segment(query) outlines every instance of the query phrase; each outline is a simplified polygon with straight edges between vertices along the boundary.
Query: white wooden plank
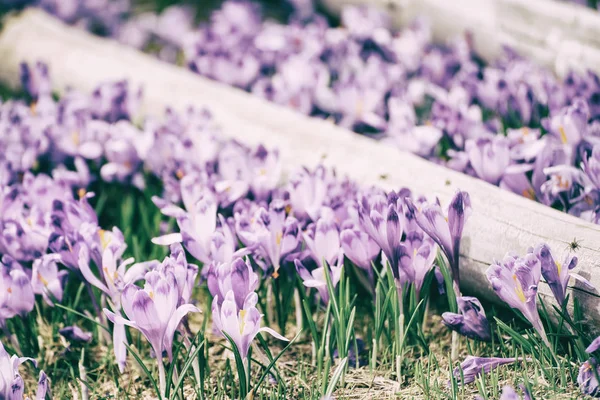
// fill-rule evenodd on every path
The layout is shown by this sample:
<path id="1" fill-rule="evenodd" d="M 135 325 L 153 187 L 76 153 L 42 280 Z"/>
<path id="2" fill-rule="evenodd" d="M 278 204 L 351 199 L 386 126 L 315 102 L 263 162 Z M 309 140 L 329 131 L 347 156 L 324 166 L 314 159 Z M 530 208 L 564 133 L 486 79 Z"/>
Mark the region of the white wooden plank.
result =
<path id="1" fill-rule="evenodd" d="M 576 237 L 583 247 L 577 253 L 579 260 L 578 272 L 600 287 L 600 227 L 513 194 L 474 178 L 446 169 L 415 156 L 353 133 L 322 120 L 309 118 L 282 107 L 264 101 L 244 92 L 198 76 L 182 68 L 166 64 L 132 49 L 64 25 L 39 11 L 31 10 L 7 22 L 0 36 L 0 80 L 17 86 L 20 62 L 43 60 L 49 64 L 55 88 L 61 92 L 68 86 L 89 92 L 100 81 L 128 78 L 135 85 L 144 85 L 143 111 L 148 115 L 160 115 L 168 104 L 178 110 L 190 105 L 209 107 L 226 135 L 250 144 L 264 143 L 279 148 L 286 172 L 303 165 L 314 166 L 325 156 L 324 163 L 365 185 L 380 185 L 386 188 L 408 187 L 416 192 L 439 197 L 443 204 L 447 203 L 457 189 L 467 190 L 471 195 L 474 211 L 467 225 L 462 245 L 461 266 L 464 289 L 489 298 L 494 297 L 484 274 L 489 264 L 510 250 L 524 254 L 529 247 L 546 241 L 556 253 L 566 251 L 568 243 Z M 594 297 L 577 291 L 573 294 L 586 306 L 586 318 L 600 323 L 600 302 Z M 549 288 L 542 284 L 541 291 L 546 301 L 550 301 Z M 386 181 L 379 178 L 383 174 L 387 175 Z"/>

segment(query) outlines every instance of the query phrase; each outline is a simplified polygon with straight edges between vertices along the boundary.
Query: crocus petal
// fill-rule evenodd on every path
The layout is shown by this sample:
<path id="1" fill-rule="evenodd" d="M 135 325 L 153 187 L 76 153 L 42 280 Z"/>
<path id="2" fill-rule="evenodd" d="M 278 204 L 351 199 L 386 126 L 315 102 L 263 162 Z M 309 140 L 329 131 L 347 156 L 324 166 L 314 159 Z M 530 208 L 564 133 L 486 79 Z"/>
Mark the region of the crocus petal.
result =
<path id="1" fill-rule="evenodd" d="M 190 304 L 184 304 L 177 308 L 169 320 L 165 333 L 164 340 L 164 345 L 168 353 L 169 361 L 172 361 L 172 345 L 175 332 L 180 323 L 184 316 L 191 312 L 201 312 L 198 308 Z"/>
<path id="2" fill-rule="evenodd" d="M 175 243 L 179 243 L 183 241 L 183 238 L 181 233 L 170 233 L 172 234 L 168 234 L 158 237 L 152 238 L 151 242 L 158 245 L 169 246 Z"/>

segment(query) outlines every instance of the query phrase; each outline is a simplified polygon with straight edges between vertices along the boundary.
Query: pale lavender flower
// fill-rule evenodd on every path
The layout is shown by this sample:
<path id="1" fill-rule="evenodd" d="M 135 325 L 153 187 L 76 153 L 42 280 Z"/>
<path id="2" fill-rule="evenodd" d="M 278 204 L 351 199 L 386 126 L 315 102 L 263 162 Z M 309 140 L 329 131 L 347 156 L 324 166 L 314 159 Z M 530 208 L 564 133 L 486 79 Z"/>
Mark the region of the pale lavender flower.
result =
<path id="1" fill-rule="evenodd" d="M 272 192 L 277 186 L 281 178 L 282 170 L 282 164 L 279 155 L 279 151 L 275 149 L 270 151 L 260 144 L 249 158 L 249 166 L 251 174 L 250 185 L 250 189 L 256 201 L 265 201 L 269 199 Z"/>
<path id="2" fill-rule="evenodd" d="M 449 328 L 469 338 L 485 341 L 491 341 L 491 333 L 489 323 L 486 317 L 484 309 L 478 299 L 474 297 L 462 296 L 457 298 L 458 307 L 460 314 L 445 312 L 442 315 L 443 323 Z"/>
<path id="3" fill-rule="evenodd" d="M 589 180 L 595 188 L 600 190 L 600 145 L 595 145 L 590 156 L 583 158 L 583 169 Z"/>
<path id="4" fill-rule="evenodd" d="M 153 198 L 154 203 L 158 206 L 163 214 L 177 219 L 180 232 L 167 235 L 152 239 L 154 244 L 169 245 L 178 242 L 182 242 L 191 255 L 203 263 L 209 263 L 211 259 L 211 246 L 212 236 L 217 226 L 217 204 L 213 193 L 198 182 L 196 176 L 188 175 L 181 180 L 181 195 L 185 207 L 185 211 L 181 208 L 156 197 Z"/>
<path id="5" fill-rule="evenodd" d="M 563 109 L 555 116 L 551 117 L 547 123 L 547 130 L 563 144 L 574 146 L 578 145 L 587 134 L 587 125 L 589 117 L 589 108 L 585 100 L 578 98 L 573 101 L 571 105 Z"/>
<path id="6" fill-rule="evenodd" d="M 507 167 L 504 172 L 502 179 L 499 184 L 500 188 L 511 191 L 531 200 L 536 200 L 536 191 L 527 175 L 527 173 L 533 170 L 533 165 L 529 164 L 514 164 Z"/>
<path id="7" fill-rule="evenodd" d="M 330 265 L 336 262 L 341 255 L 340 236 L 335 222 L 332 215 L 328 215 L 320 218 L 312 228 L 303 233 L 304 241 L 312 257 L 321 267 L 325 262 Z"/>
<path id="8" fill-rule="evenodd" d="M 506 168 L 511 163 L 509 143 L 506 138 L 499 136 L 495 136 L 491 138 L 483 138 L 475 140 L 467 140 L 465 147 L 467 153 L 469 157 L 470 163 L 478 177 L 492 184 L 498 184 Z"/>
<path id="9" fill-rule="evenodd" d="M 511 307 L 519 310 L 532 325 L 539 334 L 546 344 L 549 344 L 544 328 L 537 309 L 537 291 L 541 276 L 541 264 L 538 258 L 532 253 L 529 253 L 525 256 L 520 258 L 509 254 L 501 262 L 497 262 L 491 265 L 486 272 L 487 277 L 492 287 L 498 296 Z"/>
<path id="10" fill-rule="evenodd" d="M 71 341 L 86 342 L 90 342 L 93 336 L 91 332 L 87 332 L 82 330 L 82 329 L 75 325 L 63 328 L 59 330 L 59 334 L 66 339 Z"/>
<path id="11" fill-rule="evenodd" d="M 482 374 L 487 374 L 492 370 L 500 366 L 513 363 L 518 360 L 515 358 L 497 358 L 493 357 L 489 358 L 478 357 L 469 355 L 460 365 L 460 366 L 454 369 L 453 374 L 455 378 L 462 384 L 468 384 L 474 382 L 476 378 Z"/>
<path id="12" fill-rule="evenodd" d="M 578 373 L 577 382 L 582 393 L 589 396 L 596 397 L 600 396 L 600 385 L 596 376 L 600 373 L 600 369 L 597 362 L 595 358 L 591 358 L 583 363 L 580 368 Z"/>
<path id="13" fill-rule="evenodd" d="M 405 278 L 400 277 L 400 271 L 399 267 L 400 257 L 400 245 L 403 232 L 402 222 L 400 218 L 399 200 L 396 193 L 392 192 L 387 197 L 377 194 L 368 198 L 363 196 L 359 204 L 359 218 L 362 227 L 371 238 L 379 245 L 390 264 L 395 278 L 399 281 L 405 281 Z"/>
<path id="14" fill-rule="evenodd" d="M 101 258 L 101 251 L 102 243 L 106 241 L 111 234 L 105 235 L 105 232 L 99 228 L 96 214 L 94 210 L 87 201 L 88 193 L 79 200 L 64 201 L 56 200 L 53 203 L 53 207 L 51 215 L 51 226 L 53 230 L 48 239 L 48 246 L 51 251 L 61 256 L 61 262 L 68 267 L 75 270 L 78 269 L 80 250 L 84 246 L 88 248 L 90 255 L 95 261 L 99 262 Z"/>
<path id="15" fill-rule="evenodd" d="M 576 267 L 578 261 L 577 257 L 571 254 L 567 254 L 563 263 L 556 262 L 553 257 L 550 249 L 547 244 L 540 244 L 534 249 L 534 253 L 541 263 L 541 273 L 549 286 L 559 305 L 563 305 L 565 300 L 567 286 L 571 277 L 572 277 L 583 283 L 588 290 L 594 290 L 594 287 L 584 278 L 570 271 Z"/>
<path id="16" fill-rule="evenodd" d="M 102 119 L 113 123 L 120 120 L 131 120 L 135 115 L 141 101 L 142 91 L 140 87 L 137 91 L 130 90 L 128 80 L 122 80 L 101 84 L 95 89 L 90 98 L 91 102 L 90 107 L 94 118 Z"/>
<path id="17" fill-rule="evenodd" d="M 315 221 L 319 218 L 321 210 L 327 199 L 330 177 L 328 172 L 324 166 L 320 165 L 312 172 L 305 168 L 300 169 L 297 173 L 290 178 L 288 185 L 288 190 L 290 198 L 290 202 L 294 215 L 303 220 L 309 219 Z"/>
<path id="18" fill-rule="evenodd" d="M 90 284 L 98 288 L 108 296 L 117 310 L 121 307 L 121 294 L 124 289 L 125 285 L 129 284 L 141 279 L 146 271 L 147 267 L 144 263 L 133 264 L 135 259 L 131 258 L 121 261 L 121 256 L 124 249 L 119 246 L 113 247 L 107 244 L 105 249 L 103 250 L 100 265 L 100 278 L 96 277 L 92 271 L 90 264 L 90 258 L 87 247 L 82 247 L 80 251 L 78 265 L 79 270 L 86 281 Z"/>
<path id="19" fill-rule="evenodd" d="M 226 333 L 233 341 L 236 345 L 243 360 L 246 360 L 249 348 L 256 335 L 262 332 L 266 332 L 280 340 L 289 341 L 271 328 L 260 326 L 262 317 L 258 310 L 255 306 L 257 302 L 257 296 L 254 292 L 249 294 L 244 302 L 244 307 L 240 309 L 237 307 L 233 291 L 229 291 L 222 302 L 217 297 L 213 300 L 212 307 L 213 324 L 218 331 L 222 333 Z"/>
<path id="20" fill-rule="evenodd" d="M 273 274 L 276 278 L 282 261 L 287 255 L 296 250 L 299 244 L 300 230 L 296 219 L 292 217 L 286 217 L 285 204 L 282 200 L 273 200 L 270 204 L 268 210 L 261 208 L 257 210 L 251 218 L 240 214 L 235 214 L 236 224 L 236 231 L 240 239 L 246 246 L 255 248 L 262 258 L 272 266 L 274 270 Z"/>
<path id="21" fill-rule="evenodd" d="M 34 359 L 27 357 L 19 357 L 15 355 L 10 356 L 0 341 L 0 398 L 8 400 L 20 400 L 24 398 L 24 383 L 18 371 L 19 366 L 26 361 L 30 361 L 37 365 Z M 48 387 L 46 374 L 41 370 L 38 386 L 38 391 L 35 399 L 44 399 Z"/>
<path id="22" fill-rule="evenodd" d="M 48 65 L 38 61 L 31 66 L 26 63 L 20 63 L 20 76 L 21 84 L 25 90 L 32 98 L 36 100 L 42 97 L 51 95 L 51 85 L 49 76 Z"/>
<path id="23" fill-rule="evenodd" d="M 434 266 L 434 262 L 437 255 L 437 248 L 433 240 L 419 231 L 407 232 L 405 242 L 400 245 L 400 267 L 405 273 L 401 275 L 406 276 L 408 284 L 412 282 L 418 297 L 426 276 L 431 271 Z"/>
<path id="24" fill-rule="evenodd" d="M 600 348 L 600 336 L 595 339 L 590 344 L 586 349 L 585 351 L 590 354 L 596 351 Z"/>
<path id="25" fill-rule="evenodd" d="M 121 296 L 121 303 L 127 319 L 106 309 L 103 311 L 112 322 L 129 326 L 138 330 L 146 337 L 158 358 L 166 350 L 170 361 L 172 357 L 172 347 L 174 335 L 183 317 L 192 312 L 201 312 L 196 307 L 190 304 L 184 304 L 178 307 L 177 306 L 179 296 L 175 276 L 170 272 L 163 274 L 156 271 L 151 271 L 146 274 L 146 282 L 143 289 L 130 283 L 125 286 Z"/>
<path id="26" fill-rule="evenodd" d="M 540 191 L 546 195 L 550 199 L 555 199 L 562 193 L 570 194 L 573 190 L 575 186 L 581 182 L 583 177 L 583 173 L 580 169 L 567 165 L 558 165 L 552 167 L 544 168 L 543 173 L 548 176 L 550 176 L 550 179 L 543 183 L 540 188 Z"/>
<path id="27" fill-rule="evenodd" d="M 243 308 L 245 299 L 258 288 L 258 277 L 247 260 L 241 258 L 237 258 L 231 262 L 218 263 L 213 261 L 208 267 L 206 275 L 207 285 L 212 296 L 223 301 L 229 291 L 233 292 L 236 304 L 239 309 Z"/>
<path id="28" fill-rule="evenodd" d="M 348 229 L 344 229 L 340 234 L 340 241 L 343 252 L 349 260 L 353 262 L 357 266 L 367 271 L 370 271 L 372 267 L 372 263 L 377 257 L 381 249 L 373 239 L 365 232 L 355 227 Z"/>
<path id="29" fill-rule="evenodd" d="M 524 385 L 520 385 L 520 388 L 523 393 L 522 398 L 515 390 L 515 389 L 507 385 L 503 387 L 501 396 L 499 400 L 532 400 L 530 393 Z"/>
<path id="30" fill-rule="evenodd" d="M 325 267 L 321 266 L 311 271 L 310 272 L 298 258 L 294 261 L 296 269 L 305 286 L 311 288 L 316 288 L 323 303 L 326 304 L 329 302 L 329 293 L 327 285 L 327 278 L 325 274 Z M 343 267 L 343 263 L 339 262 L 338 265 L 328 265 L 327 268 L 333 287 L 336 287 L 340 279 Z"/>
<path id="31" fill-rule="evenodd" d="M 68 271 L 64 270 L 59 271 L 57 263 L 60 261 L 60 256 L 56 254 L 46 254 L 33 262 L 32 269 L 31 285 L 34 293 L 42 295 L 47 304 L 54 305 L 53 300 L 60 302 L 62 302 L 64 282 Z"/>
<path id="32" fill-rule="evenodd" d="M 179 296 L 177 305 L 180 306 L 187 303 L 190 303 L 198 272 L 198 268 L 196 265 L 187 263 L 186 255 L 182 246 L 178 243 L 175 243 L 170 246 L 170 255 L 165 258 L 162 263 L 156 266 L 154 269 L 163 273 L 170 272 L 174 275 Z"/>
<path id="33" fill-rule="evenodd" d="M 18 269 L 13 266 L 10 271 L 0 263 L 0 323 L 7 319 L 11 318 L 17 315 L 23 316 L 32 311 L 35 303 L 35 298 L 30 279 L 23 269 Z M 5 255 L 2 262 L 7 263 Z"/>
<path id="34" fill-rule="evenodd" d="M 460 280 L 459 269 L 460 242 L 466 221 L 471 213 L 471 203 L 470 198 L 467 192 L 458 191 L 449 204 L 447 218 L 445 217 L 439 204 L 437 203 L 424 205 L 420 210 L 407 198 L 407 205 L 410 211 L 414 216 L 416 222 L 421 229 L 438 244 L 448 260 L 451 270 L 455 288 L 458 294 Z"/>

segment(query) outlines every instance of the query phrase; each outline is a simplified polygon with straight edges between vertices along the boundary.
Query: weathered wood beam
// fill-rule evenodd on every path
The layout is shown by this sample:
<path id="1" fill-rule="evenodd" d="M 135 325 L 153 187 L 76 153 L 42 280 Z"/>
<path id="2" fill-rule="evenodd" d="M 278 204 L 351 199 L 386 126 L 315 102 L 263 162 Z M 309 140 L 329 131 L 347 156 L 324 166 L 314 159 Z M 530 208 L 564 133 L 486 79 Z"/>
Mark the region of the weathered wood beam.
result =
<path id="1" fill-rule="evenodd" d="M 99 38 L 63 24 L 39 11 L 31 10 L 7 21 L 0 35 L 0 80 L 17 87 L 19 79 L 19 62 L 43 60 L 49 64 L 55 89 L 62 93 L 68 86 L 89 92 L 98 82 L 125 78 L 144 88 L 143 114 L 160 116 L 168 105 L 180 110 L 190 105 L 209 107 L 225 135 L 249 144 L 263 143 L 280 149 L 285 170 L 289 171 L 301 165 L 314 166 L 321 162 L 365 185 L 379 185 L 387 189 L 406 187 L 431 197 L 438 196 L 445 205 L 458 188 L 470 192 L 474 210 L 465 230 L 461 257 L 462 283 L 464 290 L 489 299 L 495 298 L 485 276 L 487 266 L 510 250 L 524 254 L 530 246 L 546 241 L 556 253 L 566 251 L 569 242 L 576 238 L 582 246 L 577 252 L 580 261 L 577 271 L 600 288 L 600 227 L 503 190 L 479 180 L 429 162 L 421 158 L 343 129 L 327 121 L 306 117 L 288 109 L 269 103 L 242 91 L 201 77 L 179 67 L 167 64 L 112 41 Z M 600 322 L 600 302 L 596 297 L 574 289 L 572 295 L 582 303 L 592 327 Z M 545 301 L 552 301 L 549 289 L 544 283 L 540 290 Z"/>

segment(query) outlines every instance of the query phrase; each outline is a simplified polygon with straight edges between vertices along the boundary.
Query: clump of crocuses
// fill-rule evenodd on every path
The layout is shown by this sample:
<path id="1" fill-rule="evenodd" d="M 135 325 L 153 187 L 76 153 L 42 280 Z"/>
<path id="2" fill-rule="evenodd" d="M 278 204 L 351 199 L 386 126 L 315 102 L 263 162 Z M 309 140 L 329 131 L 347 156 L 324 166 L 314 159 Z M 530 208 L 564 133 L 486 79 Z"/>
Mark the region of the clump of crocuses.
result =
<path id="1" fill-rule="evenodd" d="M 512 254 L 507 254 L 504 259 L 491 265 L 486 272 L 487 277 L 493 289 L 499 297 L 511 307 L 521 312 L 523 315 L 533 326 L 545 343 L 549 344 L 537 307 L 537 299 L 538 287 L 541 277 L 541 264 L 539 259 L 532 253 L 528 253 L 523 258 Z"/>

